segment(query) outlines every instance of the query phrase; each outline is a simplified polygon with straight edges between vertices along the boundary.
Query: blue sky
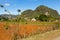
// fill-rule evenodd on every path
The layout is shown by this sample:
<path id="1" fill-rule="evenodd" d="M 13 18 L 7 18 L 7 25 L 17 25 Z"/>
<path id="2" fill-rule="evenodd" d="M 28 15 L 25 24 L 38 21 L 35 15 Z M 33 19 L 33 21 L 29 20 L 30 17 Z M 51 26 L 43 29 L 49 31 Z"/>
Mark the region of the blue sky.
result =
<path id="1" fill-rule="evenodd" d="M 30 9 L 34 10 L 37 6 L 42 5 L 48 6 L 49 7 L 58 11 L 60 15 L 60 7 L 59 3 L 60 5 L 60 0 L 0 0 L 0 4 L 4 5 L 6 9 L 7 9 L 13 14 L 18 14 L 17 11 L 17 9 L 20 9 L 22 11 L 29 9 Z M 0 14 L 2 14 L 6 13 L 6 11 L 5 13 L 3 8 L 0 8 Z"/>

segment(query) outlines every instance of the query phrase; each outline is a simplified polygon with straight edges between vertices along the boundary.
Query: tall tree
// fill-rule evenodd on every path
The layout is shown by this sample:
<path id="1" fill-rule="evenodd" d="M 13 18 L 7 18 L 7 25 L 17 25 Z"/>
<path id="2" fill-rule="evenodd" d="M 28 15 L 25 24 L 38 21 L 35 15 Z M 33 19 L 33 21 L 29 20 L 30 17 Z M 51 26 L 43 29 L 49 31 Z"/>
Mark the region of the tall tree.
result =
<path id="1" fill-rule="evenodd" d="M 21 12 L 21 10 L 19 9 L 16 11 Z"/>
<path id="2" fill-rule="evenodd" d="M 0 7 L 3 8 L 4 8 L 4 6 L 0 4 Z"/>
<path id="3" fill-rule="evenodd" d="M 15 38 L 13 39 L 15 40 L 19 40 L 20 37 L 18 33 L 19 33 L 19 27 L 20 29 L 19 24 L 19 22 L 18 23 L 18 27 L 16 27 L 16 33 L 14 33 Z M 20 9 L 17 10 L 18 14 L 17 21 L 19 21 L 19 14 L 21 11 Z"/>
<path id="4" fill-rule="evenodd" d="M 19 9 L 16 11 L 18 12 L 17 21 L 19 21 L 20 17 L 19 17 L 21 10 Z"/>

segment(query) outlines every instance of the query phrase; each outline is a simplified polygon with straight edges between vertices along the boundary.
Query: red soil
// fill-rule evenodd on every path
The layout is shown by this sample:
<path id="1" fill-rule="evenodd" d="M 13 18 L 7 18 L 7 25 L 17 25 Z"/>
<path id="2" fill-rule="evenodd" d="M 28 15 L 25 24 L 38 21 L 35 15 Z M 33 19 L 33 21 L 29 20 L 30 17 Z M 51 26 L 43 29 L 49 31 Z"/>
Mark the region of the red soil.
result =
<path id="1" fill-rule="evenodd" d="M 52 28 L 52 26 L 49 26 L 47 27 L 43 25 L 31 25 L 25 24 L 27 25 L 20 25 L 20 35 L 25 35 L 23 34 L 30 35 L 32 32 L 32 34 L 38 32 L 38 31 L 43 32 L 49 30 L 53 29 Z"/>
<path id="2" fill-rule="evenodd" d="M 6 24 L 2 22 L 0 22 L 0 40 L 11 40 L 13 35 L 13 33 L 18 33 L 18 31 L 20 36 L 22 36 L 26 35 L 27 36 L 37 32 L 38 30 L 42 31 L 51 30 L 52 28 L 52 26 L 49 26 L 47 27 L 43 25 L 34 25 L 24 24 L 20 24 L 19 27 L 18 26 L 17 24 L 8 24 L 9 28 L 7 31 L 4 27 Z M 19 31 L 17 29 L 18 27 L 19 29 Z"/>

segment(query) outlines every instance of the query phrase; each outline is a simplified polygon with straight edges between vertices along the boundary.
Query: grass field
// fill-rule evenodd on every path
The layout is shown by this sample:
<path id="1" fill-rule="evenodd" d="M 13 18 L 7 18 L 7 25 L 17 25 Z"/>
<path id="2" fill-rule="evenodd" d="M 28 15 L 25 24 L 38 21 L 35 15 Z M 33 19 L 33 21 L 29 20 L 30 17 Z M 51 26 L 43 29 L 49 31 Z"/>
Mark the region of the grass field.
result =
<path id="1" fill-rule="evenodd" d="M 19 23 L 15 22 L 0 22 L 0 40 L 10 40 L 15 37 L 13 37 L 14 35 L 14 33 L 19 34 L 20 37 L 24 38 L 28 37 L 42 33 L 46 33 L 45 32 L 53 30 L 53 27 L 54 29 L 56 25 L 57 25 L 59 24 L 57 24 L 54 22 L 27 22 L 27 25 L 25 21 L 24 23 L 22 22 Z M 59 22 L 58 21 L 58 23 L 59 23 Z M 60 23 L 59 25 L 60 26 Z"/>
<path id="2" fill-rule="evenodd" d="M 56 29 L 58 30 L 54 30 L 47 32 L 40 34 L 34 35 L 30 37 L 26 38 L 23 38 L 23 40 L 53 40 L 58 37 L 60 36 L 60 29 Z"/>

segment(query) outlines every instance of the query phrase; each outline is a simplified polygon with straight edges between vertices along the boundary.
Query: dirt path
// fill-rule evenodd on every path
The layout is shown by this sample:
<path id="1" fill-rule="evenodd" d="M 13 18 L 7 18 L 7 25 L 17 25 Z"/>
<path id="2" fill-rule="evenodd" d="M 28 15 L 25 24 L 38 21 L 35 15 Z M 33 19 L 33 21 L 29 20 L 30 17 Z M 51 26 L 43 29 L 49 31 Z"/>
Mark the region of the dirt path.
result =
<path id="1" fill-rule="evenodd" d="M 48 32 L 41 34 L 29 37 L 25 39 L 22 40 L 60 40 L 60 28 L 59 30 L 55 30 L 50 32 Z"/>
<path id="2" fill-rule="evenodd" d="M 42 40 L 60 40 L 60 30 L 54 30 L 56 31 L 51 31 L 53 32 L 46 34 L 49 36 L 42 37 Z"/>
<path id="3" fill-rule="evenodd" d="M 60 36 L 53 39 L 54 40 L 60 40 Z"/>

